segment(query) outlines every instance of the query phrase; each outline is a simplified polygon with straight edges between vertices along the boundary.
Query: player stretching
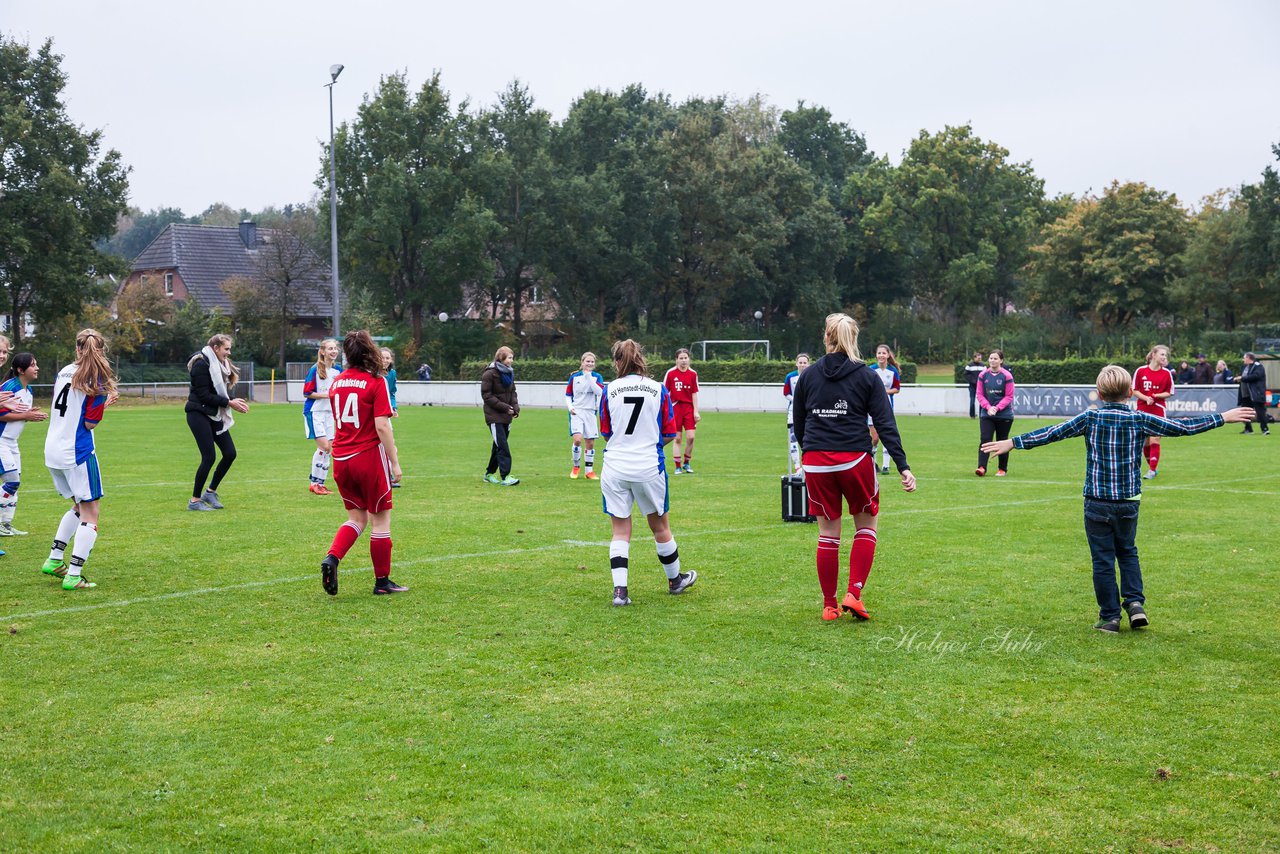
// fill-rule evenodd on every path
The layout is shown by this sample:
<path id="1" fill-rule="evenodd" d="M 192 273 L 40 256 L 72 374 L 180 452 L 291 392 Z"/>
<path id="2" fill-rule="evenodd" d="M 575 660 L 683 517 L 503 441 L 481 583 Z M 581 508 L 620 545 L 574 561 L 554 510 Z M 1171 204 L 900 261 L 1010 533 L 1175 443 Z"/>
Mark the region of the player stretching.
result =
<path id="1" fill-rule="evenodd" d="M 796 370 L 789 373 L 784 380 L 783 394 L 787 401 L 787 427 L 790 457 L 791 461 L 791 473 L 802 473 L 802 468 L 799 445 L 795 438 L 793 427 L 794 418 L 793 407 L 793 394 L 795 385 L 800 375 L 809 365 L 810 359 L 807 353 L 799 353 L 796 358 Z"/>
<path id="2" fill-rule="evenodd" d="M 303 394 L 305 399 L 303 412 L 307 439 L 315 440 L 316 450 L 313 455 L 309 489 L 313 494 L 322 495 L 332 494 L 325 484 L 330 466 L 332 443 L 335 433 L 334 419 L 331 407 L 329 393 L 332 382 L 338 374 L 334 367 L 339 351 L 338 342 L 332 338 L 325 338 L 318 349 L 316 362 L 310 369 L 304 381 Z"/>
<path id="3" fill-rule="evenodd" d="M 1174 395 L 1174 377 L 1168 367 L 1169 349 L 1162 345 L 1155 345 L 1147 355 L 1147 364 L 1137 369 L 1133 376 L 1132 396 L 1138 399 L 1136 406 L 1137 411 L 1166 418 L 1165 400 Z M 1150 468 L 1143 479 L 1152 479 L 1156 478 L 1160 454 L 1160 436 L 1148 435 L 1144 441 L 1143 454 Z"/>
<path id="4" fill-rule="evenodd" d="M 336 423 L 336 434 L 333 444 L 334 478 L 350 518 L 337 530 L 328 554 L 321 563 L 323 589 L 332 596 L 338 592 L 338 565 L 365 528 L 371 527 L 370 552 L 375 578 L 374 595 L 381 595 L 408 591 L 390 579 L 392 545 L 390 526 L 392 485 L 400 480 L 402 475 L 390 420 L 392 411 L 387 384 L 382 375 L 384 359 L 366 330 L 347 333 L 343 345 L 345 370 L 331 385 L 329 392 Z"/>
<path id="5" fill-rule="evenodd" d="M 679 348 L 676 353 L 676 365 L 667 371 L 663 382 L 674 405 L 674 415 L 677 434 L 675 439 L 674 474 L 695 474 L 690 466 L 697 425 L 701 418 L 698 406 L 698 373 L 690 368 L 690 353 L 686 348 Z"/>
<path id="6" fill-rule="evenodd" d="M 39 370 L 35 357 L 29 353 L 20 353 L 15 356 L 9 376 L 0 389 L 12 393 L 12 400 L 0 405 L 0 468 L 2 472 L 3 487 L 0 493 L 0 536 L 24 535 L 28 532 L 14 528 L 12 523 L 15 515 L 21 476 L 21 457 L 18 440 L 26 421 L 45 421 L 49 415 L 34 406 L 30 385 L 38 378 Z"/>
<path id="7" fill-rule="evenodd" d="M 605 457 L 607 462 L 601 481 L 605 513 L 611 517 L 612 533 L 610 560 L 614 589 L 613 606 L 631 605 L 628 593 L 628 575 L 633 503 L 645 514 L 654 537 L 658 556 L 669 582 L 669 594 L 680 594 L 693 585 L 698 577 L 695 571 L 681 572 L 677 545 L 670 530 L 668 516 L 668 491 L 664 448 L 675 436 L 674 416 L 666 387 L 647 377 L 648 369 L 641 346 L 632 339 L 613 344 L 612 356 L 618 379 L 605 386 L 601 417 L 601 433 L 606 439 Z"/>
<path id="8" fill-rule="evenodd" d="M 53 389 L 53 400 L 45 444 L 45 460 L 58 494 L 74 502 L 59 523 L 48 558 L 41 569 L 44 573 L 62 578 L 62 589 L 67 590 L 87 589 L 97 586 L 83 577 L 82 569 L 90 554 L 98 535 L 99 503 L 103 490 L 96 454 L 93 431 L 104 415 L 106 405 L 114 400 L 115 381 L 106 354 L 105 339 L 94 329 L 84 329 L 77 334 L 75 361 L 58 372 Z M 75 539 L 69 564 L 64 558 L 65 548 Z"/>
<path id="9" fill-rule="evenodd" d="M 594 470 L 595 440 L 599 433 L 598 416 L 604 385 L 602 376 L 595 371 L 596 357 L 594 353 L 587 352 L 582 355 L 580 369 L 569 377 L 565 394 L 569 417 L 569 430 L 572 441 L 572 467 L 569 477 L 575 479 L 580 475 L 585 442 L 585 466 L 587 479 L 597 479 Z"/>

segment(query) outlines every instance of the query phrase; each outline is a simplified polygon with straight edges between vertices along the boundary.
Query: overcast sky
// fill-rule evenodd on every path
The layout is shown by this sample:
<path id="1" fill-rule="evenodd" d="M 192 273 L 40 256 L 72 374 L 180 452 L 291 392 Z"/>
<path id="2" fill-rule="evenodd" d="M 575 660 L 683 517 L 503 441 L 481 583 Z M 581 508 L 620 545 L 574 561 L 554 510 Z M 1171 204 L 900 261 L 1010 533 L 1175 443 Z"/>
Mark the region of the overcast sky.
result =
<path id="1" fill-rule="evenodd" d="M 970 121 L 979 136 L 1008 148 L 1016 161 L 1030 161 L 1050 193 L 1099 191 L 1113 180 L 1146 182 L 1191 204 L 1217 189 L 1256 181 L 1280 138 L 1280 7 L 1276 0 L 1012 2 L 867 2 L 651 0 L 647 3 L 490 0 L 486 3 L 354 2 L 275 0 L 183 3 L 172 0 L 0 0 L 0 31 L 34 47 L 51 36 L 69 79 L 66 95 L 73 120 L 100 130 L 132 168 L 130 202 L 143 210 L 174 205 L 193 215 L 215 202 L 252 210 L 310 200 L 328 127 L 327 72 L 332 62 L 346 65 L 335 91 L 336 121 L 350 120 L 384 74 L 405 70 L 415 88 L 437 68 L 453 97 L 487 105 L 515 77 L 559 120 L 582 91 L 638 84 L 674 97 L 759 94 L 779 108 L 815 103 L 865 135 L 872 150 L 896 161 L 916 134 Z"/>

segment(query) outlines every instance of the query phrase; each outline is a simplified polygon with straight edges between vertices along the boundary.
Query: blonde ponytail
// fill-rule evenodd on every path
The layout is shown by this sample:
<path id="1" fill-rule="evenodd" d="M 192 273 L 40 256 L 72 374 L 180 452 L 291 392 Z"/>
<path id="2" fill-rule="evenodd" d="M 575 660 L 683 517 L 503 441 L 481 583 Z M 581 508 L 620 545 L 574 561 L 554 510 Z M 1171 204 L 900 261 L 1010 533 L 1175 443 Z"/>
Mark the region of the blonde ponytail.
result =
<path id="1" fill-rule="evenodd" d="M 116 388 L 116 381 L 106 356 L 107 345 L 104 337 L 96 330 L 88 328 L 77 333 L 75 363 L 77 367 L 71 380 L 72 387 L 88 395 L 94 396 L 113 393 Z"/>
<path id="2" fill-rule="evenodd" d="M 843 351 L 850 359 L 861 360 L 858 345 L 859 328 L 857 322 L 849 315 L 842 313 L 834 313 L 827 316 L 825 323 L 825 331 L 824 336 L 828 352 Z"/>

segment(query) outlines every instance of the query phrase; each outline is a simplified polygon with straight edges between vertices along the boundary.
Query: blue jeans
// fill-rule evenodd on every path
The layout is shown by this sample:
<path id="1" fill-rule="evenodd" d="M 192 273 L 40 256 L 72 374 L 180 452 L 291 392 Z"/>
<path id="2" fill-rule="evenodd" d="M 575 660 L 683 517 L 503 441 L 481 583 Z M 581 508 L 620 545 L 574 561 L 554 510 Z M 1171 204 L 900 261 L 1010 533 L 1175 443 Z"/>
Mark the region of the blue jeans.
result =
<path id="1" fill-rule="evenodd" d="M 1125 604 L 1145 602 L 1137 549 L 1135 544 L 1139 511 L 1139 501 L 1102 501 L 1084 498 L 1084 527 L 1092 558 L 1094 588 L 1101 620 L 1119 619 L 1121 612 L 1121 594 Z M 1115 567 L 1118 563 L 1120 584 L 1117 588 Z"/>

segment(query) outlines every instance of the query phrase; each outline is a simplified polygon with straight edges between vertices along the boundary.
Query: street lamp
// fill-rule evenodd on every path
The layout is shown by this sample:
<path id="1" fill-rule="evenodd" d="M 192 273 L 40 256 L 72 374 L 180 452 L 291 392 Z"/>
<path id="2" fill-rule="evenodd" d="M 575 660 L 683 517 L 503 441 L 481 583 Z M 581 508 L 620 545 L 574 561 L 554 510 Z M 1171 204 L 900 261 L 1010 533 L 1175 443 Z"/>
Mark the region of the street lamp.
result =
<path id="1" fill-rule="evenodd" d="M 753 315 L 756 322 L 758 336 L 761 332 L 762 328 L 762 322 L 764 315 L 761 310 L 756 310 Z"/>
<path id="2" fill-rule="evenodd" d="M 333 335 L 336 339 L 340 334 L 340 312 L 336 199 L 336 158 L 334 146 L 333 87 L 344 68 L 341 63 L 330 66 L 331 83 L 325 85 L 329 92 L 330 156 L 330 197 L 331 219 L 331 264 L 333 315 Z"/>

